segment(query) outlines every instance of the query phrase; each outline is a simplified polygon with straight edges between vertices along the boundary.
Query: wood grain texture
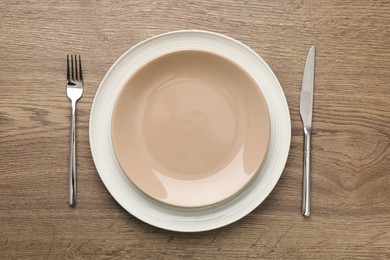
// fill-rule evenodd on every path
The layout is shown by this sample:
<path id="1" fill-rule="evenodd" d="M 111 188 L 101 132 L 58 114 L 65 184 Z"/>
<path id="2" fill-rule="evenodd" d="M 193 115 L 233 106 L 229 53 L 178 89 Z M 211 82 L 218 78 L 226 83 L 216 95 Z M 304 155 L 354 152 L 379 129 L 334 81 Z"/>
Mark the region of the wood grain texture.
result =
<path id="1" fill-rule="evenodd" d="M 253 259 L 352 258 L 383 259 L 390 258 L 390 83 L 390 1 L 207 1 L 31 1 L 11 0 L 0 2 L 0 259 Z M 208 232 L 192 234 L 169 232 L 152 227 L 134 218 L 119 206 L 104 187 L 95 169 L 89 148 L 88 133 L 89 114 L 95 93 L 104 75 L 117 58 L 133 45 L 153 35 L 179 29 L 202 29 L 223 33 L 242 41 L 261 55 L 275 72 L 284 90 L 291 111 L 292 127 L 292 142 L 288 162 L 279 183 L 266 201 L 245 218 L 229 226 Z M 303 134 L 299 111 L 299 96 L 305 58 L 310 45 L 317 47 L 312 153 L 312 217 L 304 220 L 300 214 Z M 78 104 L 77 147 L 78 171 L 78 206 L 72 210 L 67 204 L 67 187 L 70 105 L 65 93 L 65 58 L 68 53 L 82 54 L 84 68 L 85 94 Z"/>

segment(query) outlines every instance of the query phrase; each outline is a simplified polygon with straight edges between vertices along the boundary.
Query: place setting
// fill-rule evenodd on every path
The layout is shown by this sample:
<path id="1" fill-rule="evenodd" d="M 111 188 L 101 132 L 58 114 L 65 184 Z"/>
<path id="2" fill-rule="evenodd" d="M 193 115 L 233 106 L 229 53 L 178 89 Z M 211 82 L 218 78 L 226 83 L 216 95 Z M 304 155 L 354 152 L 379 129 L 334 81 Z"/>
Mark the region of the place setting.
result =
<path id="1" fill-rule="evenodd" d="M 291 135 L 291 123 L 289 107 L 281 85 L 272 70 L 262 58 L 248 46 L 230 37 L 214 32 L 195 30 L 181 30 L 158 35 L 141 42 L 128 50 L 115 62 L 106 74 L 95 95 L 90 115 L 89 130 L 90 149 L 97 172 L 105 186 L 112 196 L 128 213 L 150 225 L 167 230 L 183 232 L 198 232 L 210 230 L 228 225 L 244 217 L 260 205 L 275 187 L 282 174 L 290 151 Z M 311 47 L 308 55 L 303 76 L 300 106 L 300 111 L 304 127 L 302 206 L 302 216 L 310 216 L 310 144 L 313 98 L 315 48 Z M 69 205 L 77 208 L 75 114 L 77 101 L 82 96 L 84 88 L 81 57 L 69 55 L 67 59 L 67 93 L 72 102 L 72 109 L 69 174 Z"/>

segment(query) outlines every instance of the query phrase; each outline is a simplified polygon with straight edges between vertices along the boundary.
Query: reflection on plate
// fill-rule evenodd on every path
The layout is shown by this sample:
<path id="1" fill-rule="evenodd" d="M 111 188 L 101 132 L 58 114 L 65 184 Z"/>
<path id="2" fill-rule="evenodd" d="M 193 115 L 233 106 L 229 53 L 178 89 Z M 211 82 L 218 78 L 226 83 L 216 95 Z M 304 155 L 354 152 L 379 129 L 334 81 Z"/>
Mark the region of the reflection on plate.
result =
<path id="1" fill-rule="evenodd" d="M 107 189 L 120 205 L 130 213 L 145 222 L 164 229 L 189 232 L 204 231 L 227 225 L 245 216 L 262 203 L 275 186 L 284 168 L 290 147 L 291 129 L 288 106 L 281 86 L 270 68 L 256 53 L 242 43 L 223 35 L 204 31 L 178 31 L 157 36 L 147 40 L 133 47 L 121 57 L 117 61 L 107 73 L 96 94 L 91 111 L 90 124 L 90 143 L 92 155 L 98 172 Z M 125 173 L 119 163 L 115 153 L 112 141 L 112 126 L 113 113 L 116 100 L 118 99 L 118 110 L 123 93 L 128 91 L 133 87 L 122 87 L 131 82 L 130 76 L 141 72 L 142 68 L 147 68 L 146 64 L 151 64 L 158 58 L 173 52 L 177 53 L 188 50 L 196 50 L 202 52 L 214 53 L 231 61 L 245 71 L 260 89 L 268 108 L 270 124 L 270 135 L 268 148 L 261 166 L 250 182 L 234 196 L 219 203 L 204 207 L 181 207 L 173 206 L 155 199 L 138 189 Z M 160 116 L 169 115 L 169 109 L 156 102 L 146 102 L 142 113 L 132 112 L 141 115 L 154 118 L 156 107 L 163 110 Z M 153 134 L 142 132 L 139 125 L 128 128 L 134 131 L 139 131 L 149 138 L 142 137 L 139 142 L 147 142 L 153 147 L 159 145 L 158 141 L 153 140 Z M 142 89 L 143 97 L 169 99 L 168 87 L 163 92 L 151 91 L 149 97 Z M 215 94 L 221 101 L 218 109 L 231 106 L 222 104 L 228 100 L 228 94 L 222 94 L 215 88 L 207 89 Z M 201 115 L 193 122 L 184 116 L 183 120 L 188 124 L 192 124 L 199 129 L 204 128 Z M 168 159 L 159 157 L 164 155 L 153 154 L 154 161 L 167 169 L 173 167 L 160 162 Z M 143 124 L 151 124 L 145 129 L 154 130 L 150 127 L 160 124 L 162 119 L 156 120 L 145 120 Z M 225 138 L 220 135 L 222 131 L 215 126 L 210 127 L 218 132 L 218 138 Z M 230 148 L 233 154 L 239 154 L 236 149 Z M 240 110 L 230 108 L 233 114 Z M 150 150 L 145 143 L 141 148 Z M 224 124 L 229 123 L 229 119 L 224 119 Z M 176 118 L 173 123 L 181 122 Z M 209 170 L 214 167 L 204 167 Z M 258 93 L 256 100 L 260 100 Z M 245 110 L 242 105 L 237 106 Z M 232 122 L 238 123 L 235 118 Z M 253 105 L 259 104 L 253 101 Z M 191 104 L 185 105 L 191 108 Z M 172 139 L 172 135 L 166 135 Z M 238 94 L 242 97 L 247 95 Z"/>
<path id="2" fill-rule="evenodd" d="M 191 50 L 170 53 L 152 60 L 137 71 L 122 88 L 113 111 L 112 124 L 112 139 L 115 152 L 122 169 L 136 186 L 150 196 L 162 202 L 176 206 L 189 207 L 207 206 L 224 200 L 240 191 L 255 175 L 265 156 L 269 141 L 270 123 L 267 106 L 262 94 L 255 81 L 237 65 L 221 56 L 208 52 Z"/>

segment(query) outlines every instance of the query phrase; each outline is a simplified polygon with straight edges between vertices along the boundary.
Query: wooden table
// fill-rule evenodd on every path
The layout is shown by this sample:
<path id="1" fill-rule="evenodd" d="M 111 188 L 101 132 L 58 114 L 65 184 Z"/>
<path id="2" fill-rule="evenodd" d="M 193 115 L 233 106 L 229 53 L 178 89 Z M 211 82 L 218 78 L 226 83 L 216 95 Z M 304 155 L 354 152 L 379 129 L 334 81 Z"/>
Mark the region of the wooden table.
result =
<path id="1" fill-rule="evenodd" d="M 104 259 L 119 258 L 140 259 L 248 259 L 271 258 L 297 259 L 306 258 L 373 258 L 384 259 L 390 257 L 390 48 L 390 1 L 211 1 L 196 1 L 34 1 L 1 1 L 0 9 L 0 259 Z M 290 108 L 292 124 L 292 143 L 287 165 L 279 182 L 269 197 L 253 212 L 234 224 L 212 231 L 192 234 L 170 232 L 150 226 L 136 219 L 120 207 L 105 188 L 94 166 L 89 147 L 88 132 L 89 115 L 94 96 L 104 75 L 117 58 L 136 43 L 157 34 L 180 29 L 202 29 L 222 33 L 242 41 L 261 55 L 275 72 L 284 90 Z M 306 55 L 310 45 L 316 45 L 317 49 L 314 114 L 312 144 L 312 216 L 306 220 L 300 215 L 303 134 L 299 111 L 300 88 Z M 77 147 L 78 171 L 78 206 L 72 209 L 67 206 L 70 103 L 65 93 L 66 57 L 68 53 L 82 54 L 84 68 L 85 92 L 78 104 Z"/>

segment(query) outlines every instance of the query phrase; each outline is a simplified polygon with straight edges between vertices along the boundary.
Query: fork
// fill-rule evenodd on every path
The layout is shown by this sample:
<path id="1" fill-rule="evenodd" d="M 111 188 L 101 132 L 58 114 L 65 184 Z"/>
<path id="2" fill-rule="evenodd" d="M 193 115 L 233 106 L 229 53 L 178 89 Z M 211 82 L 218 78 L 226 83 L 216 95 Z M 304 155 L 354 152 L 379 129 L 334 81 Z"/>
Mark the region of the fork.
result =
<path id="1" fill-rule="evenodd" d="M 76 102 L 82 97 L 83 93 L 84 84 L 83 83 L 83 78 L 80 55 L 79 54 L 77 63 L 77 55 L 67 55 L 67 95 L 71 102 L 72 107 L 71 112 L 71 123 L 70 146 L 69 174 L 69 205 L 72 207 L 76 206 L 76 151 L 75 147 L 76 143 L 75 129 L 76 117 L 75 119 L 76 111 Z"/>

